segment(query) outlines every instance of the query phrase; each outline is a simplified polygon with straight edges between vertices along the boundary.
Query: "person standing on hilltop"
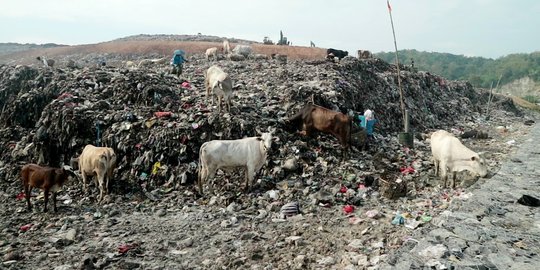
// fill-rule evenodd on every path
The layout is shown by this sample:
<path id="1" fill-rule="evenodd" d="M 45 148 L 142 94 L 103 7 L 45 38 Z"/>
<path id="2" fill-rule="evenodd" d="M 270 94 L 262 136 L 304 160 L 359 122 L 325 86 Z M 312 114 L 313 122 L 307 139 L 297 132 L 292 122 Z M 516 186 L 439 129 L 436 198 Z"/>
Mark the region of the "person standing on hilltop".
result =
<path id="1" fill-rule="evenodd" d="M 183 64 L 184 62 L 188 62 L 185 58 L 185 52 L 182 50 L 175 50 L 173 54 L 173 56 L 170 63 L 172 67 L 171 72 L 172 74 L 176 74 L 179 78 L 182 73 L 183 69 Z"/>

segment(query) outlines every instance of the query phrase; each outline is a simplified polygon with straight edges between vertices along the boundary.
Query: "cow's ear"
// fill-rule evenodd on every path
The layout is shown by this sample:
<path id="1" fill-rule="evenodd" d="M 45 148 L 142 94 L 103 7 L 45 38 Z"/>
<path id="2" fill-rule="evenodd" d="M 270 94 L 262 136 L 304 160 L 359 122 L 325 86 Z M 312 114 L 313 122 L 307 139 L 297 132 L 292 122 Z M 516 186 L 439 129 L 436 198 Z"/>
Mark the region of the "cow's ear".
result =
<path id="1" fill-rule="evenodd" d="M 475 155 L 474 157 L 473 155 L 471 158 L 472 161 L 475 161 L 476 159 Z"/>

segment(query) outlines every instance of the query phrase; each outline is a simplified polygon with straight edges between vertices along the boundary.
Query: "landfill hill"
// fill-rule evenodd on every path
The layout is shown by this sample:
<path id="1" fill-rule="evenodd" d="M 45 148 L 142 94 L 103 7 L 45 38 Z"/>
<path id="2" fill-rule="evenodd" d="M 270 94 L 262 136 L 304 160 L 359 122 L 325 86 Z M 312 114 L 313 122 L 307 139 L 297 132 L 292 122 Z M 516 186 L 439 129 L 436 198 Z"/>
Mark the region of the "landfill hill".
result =
<path id="1" fill-rule="evenodd" d="M 30 65 L 38 63 L 35 57 L 42 56 L 58 61 L 56 65 L 65 67 L 69 59 L 75 60 L 82 65 L 92 65 L 107 60 L 111 66 L 120 66 L 124 60 L 139 60 L 142 58 L 157 58 L 166 57 L 170 58 L 174 50 L 181 49 L 189 54 L 200 54 L 205 52 L 207 48 L 215 47 L 222 48 L 222 38 L 211 36 L 183 35 L 139 35 L 101 43 L 65 46 L 46 48 L 39 48 L 2 54 L 0 54 L 0 64 L 6 64 L 15 65 L 19 64 Z M 300 46 L 292 46 L 266 45 L 252 41 L 230 38 L 231 48 L 238 44 L 251 44 L 254 52 L 267 55 L 276 54 L 282 54 L 287 55 L 289 59 L 322 59 L 326 54 L 326 49 Z"/>
<path id="2" fill-rule="evenodd" d="M 511 99 L 497 96 L 475 89 L 468 82 L 450 81 L 436 75 L 401 66 L 403 101 L 411 116 L 411 125 L 416 135 L 414 148 L 402 147 L 397 140 L 397 133 L 403 129 L 396 67 L 378 59 L 359 59 L 348 57 L 337 63 L 319 59 L 259 60 L 208 62 L 201 53 L 190 54 L 181 79 L 169 74 L 167 64 L 127 69 L 124 62 L 154 57 L 141 51 L 129 58 L 119 52 L 82 54 L 73 67 L 46 68 L 36 65 L 0 65 L 0 204 L 0 221 L 4 237 L 0 241 L 3 264 L 7 269 L 38 268 L 45 259 L 50 267 L 65 267 L 57 269 L 119 267 L 156 269 L 165 268 L 215 269 L 223 267 L 260 269 L 265 266 L 281 269 L 342 268 L 349 265 L 376 266 L 404 243 L 410 229 L 390 223 L 396 212 L 409 213 L 404 218 L 413 230 L 419 226 L 433 226 L 428 222 L 444 211 L 464 190 L 449 191 L 438 188 L 438 180 L 432 176 L 428 137 L 429 131 L 442 128 L 458 134 L 472 129 L 488 132 L 491 140 L 471 140 L 464 142 L 476 151 L 482 151 L 493 173 L 528 130 L 523 121 L 531 118 L 528 112 L 515 107 Z M 80 181 L 69 182 L 59 196 L 60 214 L 41 214 L 43 201 L 35 191 L 35 212 L 27 212 L 24 201 L 15 198 L 21 191 L 19 175 L 21 165 L 30 162 L 52 165 L 69 164 L 88 143 L 111 146 L 117 154 L 118 164 L 110 187 L 111 193 L 100 205 L 95 203 L 98 188 L 91 186 L 91 194 L 83 194 Z M 204 142 L 216 139 L 236 139 L 257 134 L 256 129 L 277 128 L 267 164 L 262 169 L 251 192 L 242 192 L 243 172 L 219 173 L 214 181 L 216 193 L 199 196 L 193 184 L 197 176 L 198 150 Z M 335 137 L 322 134 L 309 138 L 301 137 L 286 120 L 311 100 L 322 106 L 355 115 L 371 108 L 379 121 L 374 142 L 367 151 L 361 151 L 357 140 L 347 160 L 340 161 L 342 151 Z M 203 71 L 217 63 L 232 77 L 235 91 L 231 113 L 219 113 L 205 97 Z M 280 207 L 298 204 L 301 210 L 286 218 L 281 214 Z M 72 51 L 55 57 L 61 63 L 73 58 Z M 474 184 L 476 179 L 463 174 L 463 186 Z M 352 205 L 353 214 L 345 215 L 342 211 L 343 205 Z M 512 144 L 505 143 L 510 136 L 517 136 Z M 106 66 L 90 64 L 105 60 Z"/>
<path id="3" fill-rule="evenodd" d="M 5 127 L 24 129 L 9 140 L 24 141 L 19 147 L 26 149 L 27 155 L 20 157 L 35 160 L 41 151 L 41 161 L 53 165 L 66 164 L 85 144 L 95 142 L 99 131 L 104 143 L 114 147 L 120 156 L 133 155 L 133 146 L 142 144 L 145 149 L 153 149 L 153 156 L 148 162 L 158 159 L 181 164 L 196 161 L 199 145 L 210 139 L 231 139 L 254 135 L 255 127 L 264 128 L 275 126 L 282 130 L 287 129 L 284 120 L 313 98 L 316 104 L 347 113 L 358 113 L 370 108 L 375 110 L 380 121 L 380 132 L 388 135 L 402 130 L 400 99 L 395 67 L 377 59 L 360 60 L 349 58 L 339 64 L 323 61 L 291 61 L 285 64 L 273 61 L 219 62 L 230 75 L 238 89 L 232 114 L 220 115 L 208 106 L 203 94 L 203 71 L 211 64 L 196 56 L 186 67 L 185 77 L 191 86 L 187 89 L 180 87 L 180 81 L 167 73 L 167 66 L 162 66 L 133 70 L 112 67 L 72 69 L 49 69 L 24 66 L 2 66 L 2 83 L 0 105 L 3 109 L 0 122 Z M 411 112 L 411 126 L 418 132 L 452 125 L 464 121 L 471 121 L 480 111 L 480 106 L 487 101 L 487 96 L 476 92 L 468 82 L 450 81 L 432 74 L 404 69 L 401 74 L 405 107 Z M 497 97 L 494 103 L 516 113 L 520 113 L 511 100 Z M 173 117 L 166 119 L 154 119 L 153 114 L 159 111 L 173 112 Z M 121 164 L 120 169 L 131 170 L 129 164 Z M 181 152 L 167 151 L 163 149 L 175 149 Z M 296 138 L 290 133 L 283 136 Z"/>

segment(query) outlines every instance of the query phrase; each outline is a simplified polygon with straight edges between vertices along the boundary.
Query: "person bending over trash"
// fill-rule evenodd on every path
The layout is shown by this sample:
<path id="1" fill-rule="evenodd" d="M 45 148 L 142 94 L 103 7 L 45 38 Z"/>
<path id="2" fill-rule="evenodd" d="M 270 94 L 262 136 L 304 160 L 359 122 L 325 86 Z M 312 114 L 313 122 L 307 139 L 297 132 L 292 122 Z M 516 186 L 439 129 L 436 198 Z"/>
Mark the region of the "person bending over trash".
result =
<path id="1" fill-rule="evenodd" d="M 372 110 L 368 109 L 364 112 L 364 114 L 363 115 L 359 115 L 358 118 L 360 122 L 360 126 L 366 130 L 367 139 L 367 143 L 368 145 L 374 141 L 374 137 L 373 133 L 374 131 L 374 127 L 378 120 L 374 118 L 374 114 Z"/>
<path id="2" fill-rule="evenodd" d="M 177 75 L 179 78 L 182 73 L 183 69 L 183 64 L 184 62 L 188 62 L 185 58 L 185 52 L 182 50 L 175 50 L 173 54 L 173 56 L 170 63 L 172 67 L 171 72 L 173 74 Z"/>

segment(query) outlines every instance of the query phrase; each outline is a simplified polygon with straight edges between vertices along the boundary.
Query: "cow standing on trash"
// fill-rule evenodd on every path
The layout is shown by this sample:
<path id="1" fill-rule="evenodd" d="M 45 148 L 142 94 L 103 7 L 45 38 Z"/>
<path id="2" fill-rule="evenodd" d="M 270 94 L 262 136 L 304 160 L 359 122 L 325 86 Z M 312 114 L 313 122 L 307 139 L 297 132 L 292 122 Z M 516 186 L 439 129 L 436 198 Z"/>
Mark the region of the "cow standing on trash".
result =
<path id="1" fill-rule="evenodd" d="M 255 137 L 251 137 L 235 140 L 215 140 L 206 142 L 200 147 L 199 156 L 199 171 L 198 180 L 199 192 L 203 195 L 203 187 L 208 181 L 213 179 L 218 169 L 231 169 L 239 167 L 245 168 L 246 183 L 245 190 L 247 191 L 252 186 L 255 175 L 262 167 L 266 162 L 268 152 L 271 147 L 272 139 L 272 134 L 276 130 L 274 128 L 265 133 L 258 131 L 259 136 Z M 210 188 L 212 183 L 208 183 Z"/>
<path id="2" fill-rule="evenodd" d="M 296 127 L 303 130 L 299 133 L 302 135 L 309 136 L 314 131 L 318 131 L 334 135 L 339 141 L 342 147 L 342 152 L 344 160 L 347 156 L 347 152 L 350 148 L 351 143 L 352 117 L 351 117 L 340 112 L 337 112 L 311 103 L 306 105 L 297 113 L 287 120 Z"/>
<path id="3" fill-rule="evenodd" d="M 432 134 L 430 142 L 434 165 L 435 165 L 435 175 L 439 175 L 443 184 L 443 188 L 447 188 L 448 173 L 452 174 L 452 188 L 456 188 L 456 173 L 465 170 L 484 178 L 488 173 L 485 161 L 475 152 L 465 146 L 455 137 L 450 133 L 444 130 L 438 130 Z"/>
<path id="4" fill-rule="evenodd" d="M 114 170 L 116 166 L 116 155 L 113 149 L 108 147 L 99 147 L 90 144 L 86 145 L 81 154 L 76 160 L 79 166 L 79 170 L 82 176 L 83 182 L 83 187 L 86 194 L 88 191 L 88 182 L 87 180 L 88 176 L 95 176 L 100 192 L 98 202 L 101 202 L 105 194 L 109 194 L 109 182 L 112 178 Z"/>

